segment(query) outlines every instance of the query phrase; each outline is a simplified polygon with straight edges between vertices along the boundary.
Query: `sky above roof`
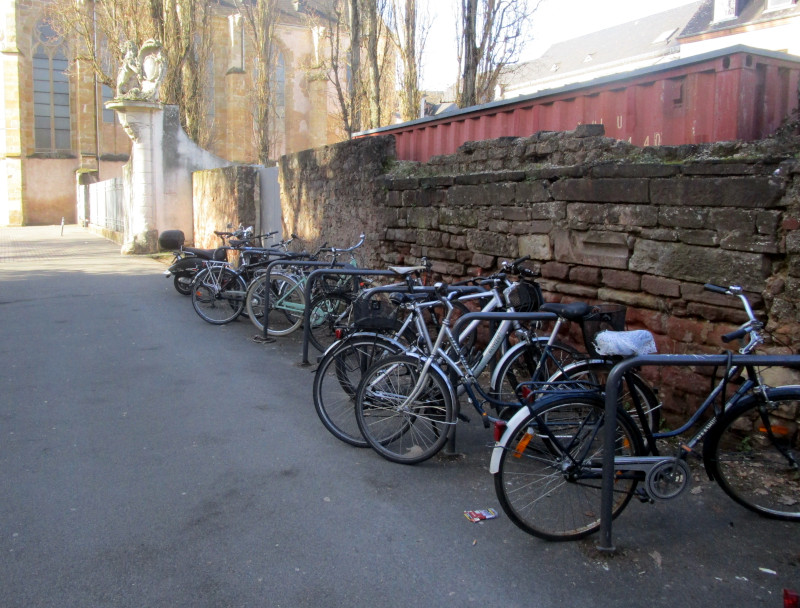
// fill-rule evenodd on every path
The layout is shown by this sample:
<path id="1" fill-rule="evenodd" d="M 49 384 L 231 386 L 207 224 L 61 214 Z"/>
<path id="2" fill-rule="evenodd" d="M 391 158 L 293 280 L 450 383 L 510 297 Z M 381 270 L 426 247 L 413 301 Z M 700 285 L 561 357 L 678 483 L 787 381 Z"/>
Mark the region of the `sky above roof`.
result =
<path id="1" fill-rule="evenodd" d="M 546 51 L 552 44 L 577 37 L 696 1 L 692 0 L 543 0 L 533 17 L 534 42 L 528 46 L 520 59 L 524 61 L 536 58 Z M 455 36 L 455 5 L 461 0 L 428 0 L 432 24 L 425 48 L 422 78 L 422 88 L 428 90 L 442 90 L 454 83 L 457 71 L 457 60 Z M 532 3 L 536 0 L 527 0 Z"/>

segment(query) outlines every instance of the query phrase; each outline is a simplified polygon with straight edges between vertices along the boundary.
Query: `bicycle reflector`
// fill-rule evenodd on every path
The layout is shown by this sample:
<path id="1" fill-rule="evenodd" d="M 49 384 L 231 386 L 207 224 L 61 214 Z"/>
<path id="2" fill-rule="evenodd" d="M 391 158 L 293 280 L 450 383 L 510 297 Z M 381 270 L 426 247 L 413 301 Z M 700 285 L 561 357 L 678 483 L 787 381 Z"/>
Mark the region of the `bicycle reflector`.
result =
<path id="1" fill-rule="evenodd" d="M 783 589 L 783 604 L 784 608 L 800 608 L 800 594 L 792 590 L 788 589 Z"/>

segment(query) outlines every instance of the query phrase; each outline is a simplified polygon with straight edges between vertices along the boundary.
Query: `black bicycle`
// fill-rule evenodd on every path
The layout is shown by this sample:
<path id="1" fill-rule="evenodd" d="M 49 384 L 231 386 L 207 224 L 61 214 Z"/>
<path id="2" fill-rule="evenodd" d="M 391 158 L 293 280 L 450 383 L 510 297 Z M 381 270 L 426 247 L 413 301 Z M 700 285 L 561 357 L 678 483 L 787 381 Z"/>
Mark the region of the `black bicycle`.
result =
<path id="1" fill-rule="evenodd" d="M 637 493 L 643 500 L 664 500 L 677 497 L 690 485 L 691 477 L 686 460 L 689 454 L 697 454 L 696 446 L 703 441 L 701 454 L 707 473 L 734 501 L 766 517 L 800 522 L 800 385 L 770 386 L 764 382 L 761 367 L 730 365 L 695 414 L 679 428 L 669 432 L 650 428 L 640 407 L 632 415 L 619 408 L 613 446 L 606 446 L 604 436 L 605 400 L 602 392 L 579 384 L 571 390 L 551 391 L 514 417 L 493 450 L 490 467 L 501 506 L 516 525 L 530 534 L 549 540 L 580 539 L 601 527 L 602 456 L 610 449 L 614 451 L 612 517 L 617 517 Z M 757 320 L 742 288 L 705 285 L 711 291 L 740 298 L 749 320 L 734 332 L 723 337 L 724 342 L 747 339 L 739 353 L 751 354 L 764 340 L 762 323 Z M 700 429 L 689 439 L 675 446 L 675 439 L 700 422 Z M 671 454 L 660 454 L 656 441 L 672 439 Z M 708 422 L 700 421 L 710 414 Z"/>

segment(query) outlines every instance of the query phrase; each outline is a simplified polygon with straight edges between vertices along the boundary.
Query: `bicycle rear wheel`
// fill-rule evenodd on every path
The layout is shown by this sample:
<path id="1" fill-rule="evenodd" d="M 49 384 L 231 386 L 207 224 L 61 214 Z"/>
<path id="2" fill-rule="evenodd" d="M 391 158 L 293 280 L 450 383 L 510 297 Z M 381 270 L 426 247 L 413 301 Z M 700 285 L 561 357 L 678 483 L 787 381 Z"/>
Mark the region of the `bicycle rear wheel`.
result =
<path id="1" fill-rule="evenodd" d="M 520 402 L 516 392 L 518 385 L 523 382 L 543 381 L 559 371 L 563 367 L 576 361 L 583 357 L 576 350 L 565 344 L 556 342 L 548 348 L 546 341 L 538 340 L 530 343 L 524 342 L 519 343 L 513 347 L 503 356 L 493 377 L 491 397 L 495 400 L 519 408 Z M 541 367 L 537 373 L 537 366 Z"/>
<path id="2" fill-rule="evenodd" d="M 353 304 L 352 299 L 336 293 L 318 295 L 310 302 L 310 319 L 311 327 L 309 335 L 309 341 L 317 350 L 324 352 L 336 339 L 336 329 L 341 328 L 348 328 L 352 323 L 352 317 Z"/>
<path id="3" fill-rule="evenodd" d="M 216 266 L 202 270 L 198 273 L 192 287 L 191 297 L 193 306 L 198 315 L 208 323 L 217 324 L 225 324 L 234 320 L 242 313 L 245 303 L 246 286 L 244 280 L 232 270 L 226 267 L 220 267 Z"/>
<path id="4" fill-rule="evenodd" d="M 415 464 L 428 459 L 441 450 L 447 440 L 449 430 L 456 421 L 450 387 L 444 376 L 433 367 L 421 378 L 420 390 L 416 390 L 423 362 L 418 358 L 405 355 L 396 355 L 380 360 L 363 376 L 356 395 L 356 418 L 361 433 L 372 448 L 389 461 L 405 464 Z"/>
<path id="5" fill-rule="evenodd" d="M 511 520 L 524 531 L 550 541 L 574 540 L 587 536 L 600 527 L 602 456 L 605 451 L 603 426 L 604 406 L 602 399 L 578 395 L 553 396 L 544 399 L 528 418 L 512 430 L 501 457 L 498 470 L 494 475 L 495 489 L 502 507 Z M 625 412 L 618 412 L 618 426 L 613 450 L 617 456 L 639 455 L 644 451 L 639 432 Z M 623 473 L 615 478 L 612 511 L 614 518 L 620 514 L 634 495 L 637 481 L 633 473 Z"/>
<path id="6" fill-rule="evenodd" d="M 654 389 L 635 371 L 629 371 L 623 377 L 618 404 L 637 424 L 637 428 L 642 431 L 642 425 L 636 409 L 636 400 L 641 407 L 645 422 L 653 433 L 658 433 L 661 422 L 661 405 Z M 572 380 L 579 382 L 586 382 L 589 388 L 596 387 L 603 391 L 606 385 L 608 376 L 616 362 L 593 359 L 569 364 L 547 379 L 554 382 L 568 382 Z"/>
<path id="7" fill-rule="evenodd" d="M 756 396 L 732 408 L 721 417 L 711 430 L 705 441 L 704 458 L 709 472 L 725 492 L 734 500 L 743 506 L 766 517 L 785 520 L 800 520 L 800 432 L 797 427 L 800 416 L 800 387 L 786 387 L 767 390 L 769 401 L 765 403 Z"/>

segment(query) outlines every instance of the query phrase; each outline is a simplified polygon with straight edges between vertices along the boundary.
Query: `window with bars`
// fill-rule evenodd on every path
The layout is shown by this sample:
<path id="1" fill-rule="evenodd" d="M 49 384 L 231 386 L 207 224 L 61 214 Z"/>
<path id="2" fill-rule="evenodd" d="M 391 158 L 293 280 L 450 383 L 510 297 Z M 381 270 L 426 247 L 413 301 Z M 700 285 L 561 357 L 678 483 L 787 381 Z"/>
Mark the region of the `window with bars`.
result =
<path id="1" fill-rule="evenodd" d="M 43 22 L 36 28 L 32 60 L 33 72 L 34 121 L 34 134 L 35 148 L 37 152 L 71 151 L 70 102 L 70 85 L 67 73 L 68 62 L 64 47 L 49 25 Z"/>

